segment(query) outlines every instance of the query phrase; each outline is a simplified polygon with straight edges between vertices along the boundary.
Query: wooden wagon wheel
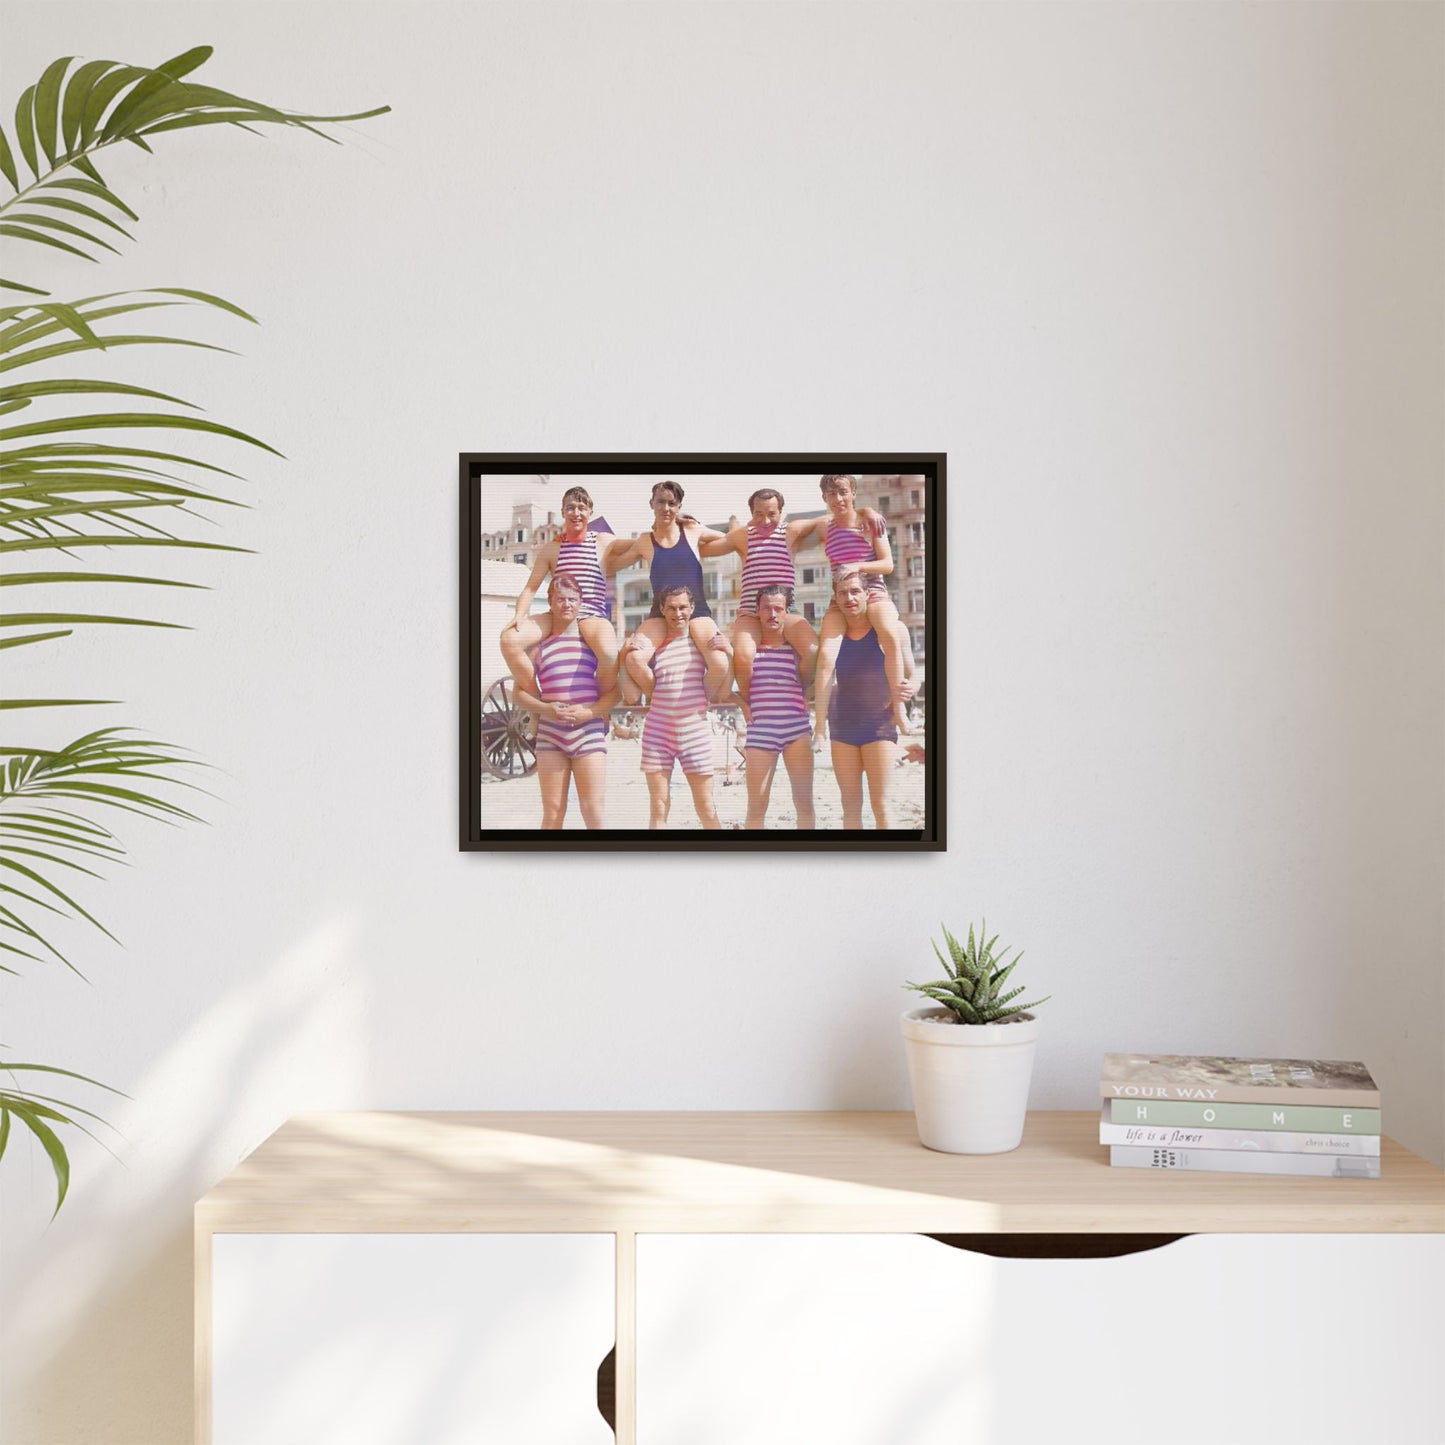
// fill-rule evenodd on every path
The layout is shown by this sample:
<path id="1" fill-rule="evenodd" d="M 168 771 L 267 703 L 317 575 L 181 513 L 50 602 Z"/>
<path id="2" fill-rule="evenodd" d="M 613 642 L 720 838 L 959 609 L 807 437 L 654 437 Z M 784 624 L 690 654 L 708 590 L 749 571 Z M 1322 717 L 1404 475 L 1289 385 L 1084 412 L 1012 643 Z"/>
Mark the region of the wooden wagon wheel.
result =
<path id="1" fill-rule="evenodd" d="M 528 776 L 536 767 L 535 743 L 536 717 L 514 704 L 510 679 L 502 678 L 492 683 L 483 695 L 479 731 L 481 764 L 492 776 L 504 779 Z"/>

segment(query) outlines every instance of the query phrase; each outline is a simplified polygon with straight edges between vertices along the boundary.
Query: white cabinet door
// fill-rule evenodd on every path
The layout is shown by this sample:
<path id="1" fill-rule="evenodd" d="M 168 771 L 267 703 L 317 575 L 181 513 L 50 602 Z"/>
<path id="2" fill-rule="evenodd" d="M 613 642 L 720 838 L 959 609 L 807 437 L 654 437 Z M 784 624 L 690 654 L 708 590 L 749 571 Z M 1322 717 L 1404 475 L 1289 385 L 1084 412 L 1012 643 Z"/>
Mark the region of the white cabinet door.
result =
<path id="1" fill-rule="evenodd" d="M 217 1234 L 213 1240 L 213 1445 L 475 1445 L 479 1442 L 553 1442 L 557 1445 L 611 1445 L 613 1434 L 597 1410 L 597 1368 L 614 1344 L 614 1240 L 612 1235 Z"/>
<path id="2" fill-rule="evenodd" d="M 1136 1255 L 1092 1260 L 996 1260 L 915 1236 L 803 1235 L 648 1236 L 637 1238 L 637 1445 L 1034 1445 L 1051 1440 L 1076 1445 L 1249 1445 L 1308 1440 L 1313 1445 L 1435 1445 L 1445 1418 L 1439 1342 L 1445 1337 L 1445 1236 L 1197 1236 Z"/>

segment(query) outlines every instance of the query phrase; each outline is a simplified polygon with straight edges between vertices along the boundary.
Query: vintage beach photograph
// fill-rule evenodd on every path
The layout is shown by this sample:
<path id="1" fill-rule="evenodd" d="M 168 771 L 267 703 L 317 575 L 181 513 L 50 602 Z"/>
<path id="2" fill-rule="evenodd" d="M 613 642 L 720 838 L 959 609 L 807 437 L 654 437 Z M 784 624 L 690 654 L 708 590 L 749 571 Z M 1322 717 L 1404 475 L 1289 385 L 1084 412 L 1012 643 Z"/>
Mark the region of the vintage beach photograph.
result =
<path id="1" fill-rule="evenodd" d="M 463 847 L 634 845 L 659 847 L 942 846 L 942 578 L 934 540 L 941 522 L 942 456 L 501 457 L 467 453 L 462 457 Z"/>

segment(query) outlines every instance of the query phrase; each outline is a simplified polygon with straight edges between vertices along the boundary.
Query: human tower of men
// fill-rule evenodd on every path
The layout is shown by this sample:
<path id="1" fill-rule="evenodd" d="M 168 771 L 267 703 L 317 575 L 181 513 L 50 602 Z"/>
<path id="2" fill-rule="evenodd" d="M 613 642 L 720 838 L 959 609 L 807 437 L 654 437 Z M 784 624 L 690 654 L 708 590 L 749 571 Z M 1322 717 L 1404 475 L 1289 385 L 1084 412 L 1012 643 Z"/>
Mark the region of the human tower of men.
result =
<path id="1" fill-rule="evenodd" d="M 594 503 L 584 487 L 571 487 L 562 497 L 562 531 L 541 549 L 500 640 L 519 703 L 538 717 L 536 751 L 543 829 L 561 828 L 572 783 L 587 829 L 605 827 L 608 717 L 619 701 L 647 704 L 641 735 L 641 767 L 648 787 L 650 828 L 668 823 L 673 765 L 681 766 L 702 828 L 720 828 L 713 792 L 713 741 L 708 704 L 735 702 L 745 720 L 746 829 L 762 829 L 779 758 L 787 771 L 798 829 L 814 829 L 814 749 L 828 739 L 845 829 L 862 828 L 865 779 L 875 827 L 888 828 L 887 797 L 899 734 L 911 731 L 904 706 L 915 690 L 910 639 L 882 580 L 894 564 L 881 516 L 856 504 L 856 478 L 842 473 L 822 476 L 823 515 L 785 521 L 783 495 L 764 486 L 747 499 L 748 522 L 719 533 L 682 512 L 683 488 L 672 480 L 651 486 L 652 528 L 631 539 L 589 529 Z M 646 563 L 653 593 L 652 614 L 623 642 L 611 622 L 608 578 L 623 566 Z M 797 552 L 821 545 L 832 571 L 832 601 L 818 629 L 792 609 Z M 732 553 L 741 557 L 739 614 L 726 635 L 713 619 L 704 595 L 702 559 Z M 530 611 L 545 578 L 547 611 Z"/>

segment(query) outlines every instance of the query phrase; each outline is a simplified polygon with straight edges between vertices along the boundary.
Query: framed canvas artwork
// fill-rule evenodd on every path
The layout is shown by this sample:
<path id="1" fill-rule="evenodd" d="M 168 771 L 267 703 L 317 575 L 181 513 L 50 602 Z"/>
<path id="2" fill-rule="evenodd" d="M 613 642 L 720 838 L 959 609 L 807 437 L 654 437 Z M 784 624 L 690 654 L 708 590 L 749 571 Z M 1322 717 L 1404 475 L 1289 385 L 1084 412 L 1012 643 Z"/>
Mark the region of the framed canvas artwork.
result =
<path id="1" fill-rule="evenodd" d="M 517 454 L 465 453 L 460 456 L 460 817 L 462 849 L 942 849 L 945 845 L 945 456 L 935 453 Z"/>

